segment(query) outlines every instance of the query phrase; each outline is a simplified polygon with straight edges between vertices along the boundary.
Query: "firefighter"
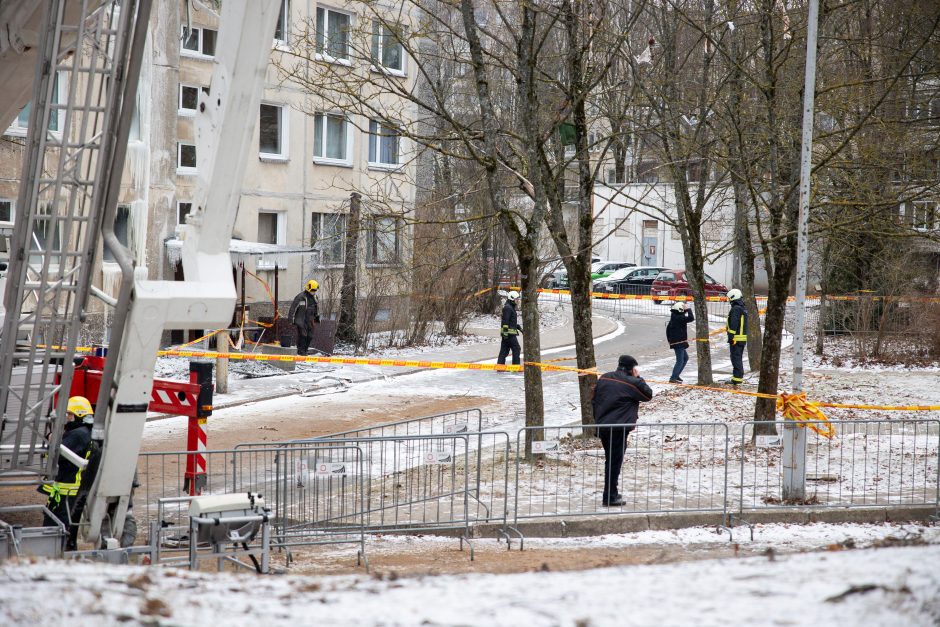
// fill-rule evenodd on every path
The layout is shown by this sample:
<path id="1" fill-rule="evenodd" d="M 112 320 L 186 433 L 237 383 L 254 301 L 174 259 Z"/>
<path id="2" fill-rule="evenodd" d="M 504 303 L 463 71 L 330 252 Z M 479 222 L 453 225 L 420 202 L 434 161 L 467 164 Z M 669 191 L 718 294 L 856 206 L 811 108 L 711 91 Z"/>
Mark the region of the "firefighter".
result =
<path id="1" fill-rule="evenodd" d="M 315 280 L 308 280 L 305 285 L 304 290 L 295 297 L 289 311 L 289 319 L 295 326 L 297 337 L 297 355 L 307 355 L 309 347 L 313 337 L 315 326 L 320 320 L 316 295 L 319 283 Z"/>
<path id="2" fill-rule="evenodd" d="M 51 517 L 48 513 L 44 514 L 43 526 L 57 526 L 56 519 L 65 525 L 70 538 L 65 550 L 75 550 L 75 546 L 71 531 L 73 523 L 70 516 L 73 512 L 77 493 L 81 484 L 83 468 L 87 465 L 87 458 L 90 451 L 91 431 L 94 418 L 92 407 L 87 398 L 80 396 L 72 396 L 68 401 L 66 416 L 66 423 L 60 449 L 66 449 L 74 455 L 60 453 L 58 468 L 54 483 L 41 485 L 38 491 L 48 494 L 47 508 L 55 518 Z M 80 463 L 75 463 L 71 459 L 75 459 Z"/>
<path id="3" fill-rule="evenodd" d="M 517 291 L 513 290 L 508 293 L 508 296 L 502 311 L 501 332 L 501 342 L 500 349 L 497 361 L 498 364 L 505 364 L 506 358 L 510 351 L 512 352 L 512 365 L 520 365 L 520 346 L 518 340 L 518 334 L 522 333 L 522 329 L 519 325 L 516 307 L 519 296 Z"/>
<path id="4" fill-rule="evenodd" d="M 726 294 L 731 306 L 727 319 L 727 333 L 733 372 L 729 383 L 735 386 L 740 385 L 743 381 L 744 370 L 743 363 L 743 357 L 747 340 L 747 315 L 741 290 L 737 289 L 732 289 Z"/>

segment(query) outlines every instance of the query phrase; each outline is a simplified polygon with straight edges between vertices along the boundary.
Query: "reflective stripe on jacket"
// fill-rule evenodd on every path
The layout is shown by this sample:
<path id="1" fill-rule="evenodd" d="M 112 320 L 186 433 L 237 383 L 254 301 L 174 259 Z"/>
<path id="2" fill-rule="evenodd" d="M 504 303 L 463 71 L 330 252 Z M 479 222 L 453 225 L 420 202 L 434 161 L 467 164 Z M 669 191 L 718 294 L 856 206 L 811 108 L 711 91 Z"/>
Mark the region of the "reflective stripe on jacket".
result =
<path id="1" fill-rule="evenodd" d="M 747 326 L 747 313 L 742 300 L 738 299 L 732 302 L 727 321 L 727 333 L 729 343 L 734 344 L 747 341 L 747 336 L 746 332 Z"/>

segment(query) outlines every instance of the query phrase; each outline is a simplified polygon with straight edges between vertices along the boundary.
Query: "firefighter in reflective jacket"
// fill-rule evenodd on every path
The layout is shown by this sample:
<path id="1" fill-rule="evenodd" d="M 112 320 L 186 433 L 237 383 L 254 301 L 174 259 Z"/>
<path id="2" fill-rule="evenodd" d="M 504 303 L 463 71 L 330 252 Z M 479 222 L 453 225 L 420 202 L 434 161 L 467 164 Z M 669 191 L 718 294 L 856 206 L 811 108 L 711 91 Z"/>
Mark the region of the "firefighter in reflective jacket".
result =
<path id="1" fill-rule="evenodd" d="M 747 314 L 744 304 L 742 292 L 738 289 L 732 289 L 727 294 L 731 307 L 727 319 L 727 332 L 733 373 L 730 382 L 734 386 L 742 383 L 744 374 L 743 357 L 747 340 Z"/>
<path id="2" fill-rule="evenodd" d="M 500 349 L 497 361 L 498 364 L 505 364 L 506 358 L 510 351 L 512 352 L 512 365 L 520 365 L 520 353 L 521 349 L 518 340 L 518 334 L 522 332 L 522 328 L 518 324 L 518 320 L 516 308 L 516 304 L 519 298 L 519 293 L 514 290 L 509 292 L 508 297 L 504 305 L 502 312 L 501 331 L 501 342 Z"/>
<path id="3" fill-rule="evenodd" d="M 91 430 L 94 419 L 92 407 L 87 398 L 80 396 L 74 396 L 69 399 L 66 414 L 66 423 L 61 443 L 58 468 L 54 483 L 41 485 L 38 491 L 48 494 L 47 508 L 66 528 L 69 533 L 73 522 L 71 518 L 82 477 L 82 471 L 87 464 L 87 457 L 90 452 Z M 57 522 L 47 512 L 44 516 L 43 526 L 56 526 Z M 75 548 L 73 540 L 66 547 L 67 551 Z"/>
<path id="4" fill-rule="evenodd" d="M 290 320 L 295 326 L 297 338 L 297 354 L 302 356 L 307 355 L 314 334 L 315 326 L 320 323 L 320 318 L 316 293 L 318 289 L 318 281 L 309 279 L 304 286 L 304 290 L 295 297 L 290 308 L 288 316 Z"/>

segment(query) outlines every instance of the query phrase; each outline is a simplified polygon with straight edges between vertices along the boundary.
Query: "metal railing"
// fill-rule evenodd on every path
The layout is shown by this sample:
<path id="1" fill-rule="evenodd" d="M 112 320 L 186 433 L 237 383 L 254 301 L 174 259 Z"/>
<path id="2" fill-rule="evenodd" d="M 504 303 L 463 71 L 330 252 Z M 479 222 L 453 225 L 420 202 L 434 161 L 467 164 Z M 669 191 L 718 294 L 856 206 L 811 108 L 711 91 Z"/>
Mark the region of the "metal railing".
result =
<path id="1" fill-rule="evenodd" d="M 603 431 L 622 432 L 625 425 L 603 425 L 556 427 L 524 427 L 517 432 L 516 451 L 523 451 L 527 431 L 542 439 L 533 441 L 533 457 L 527 461 L 521 453 L 516 459 L 513 520 L 534 518 L 677 512 L 727 512 L 729 428 L 725 423 L 690 423 L 644 424 L 635 424 L 627 439 L 620 484 L 624 505 L 608 507 L 603 504 L 605 477 L 605 454 L 599 437 Z"/>
<path id="2" fill-rule="evenodd" d="M 603 501 L 605 455 L 598 433 L 606 429 L 623 429 L 623 425 L 528 427 L 517 430 L 514 443 L 505 431 L 365 437 L 333 437 L 312 441 L 246 446 L 234 451 L 207 451 L 206 494 L 245 491 L 264 493 L 275 516 L 271 546 L 290 546 L 337 542 L 361 542 L 364 533 L 454 530 L 462 542 L 469 539 L 472 523 L 495 522 L 506 536 L 510 526 L 521 520 L 666 513 L 712 513 L 727 521 L 732 513 L 741 515 L 767 508 L 810 506 L 824 508 L 916 506 L 940 507 L 940 420 L 932 419 L 833 421 L 837 434 L 832 440 L 810 433 L 806 449 L 807 499 L 798 503 L 782 503 L 782 450 L 754 440 L 754 423 L 638 423 L 629 434 L 619 483 L 624 503 L 608 508 Z M 146 520 L 158 498 L 183 496 L 186 452 L 144 454 L 140 458 L 138 499 L 146 504 L 135 512 Z M 348 470 L 328 478 L 310 476 L 317 464 L 342 465 Z M 531 436 L 533 453 L 526 458 L 526 436 Z"/>
<path id="3" fill-rule="evenodd" d="M 737 490 L 732 491 L 738 501 L 730 506 L 741 512 L 769 507 L 794 507 L 810 505 L 820 507 L 854 507 L 936 505 L 940 500 L 940 465 L 938 459 L 940 448 L 940 419 L 905 419 L 898 420 L 830 421 L 837 433 L 831 440 L 809 432 L 805 452 L 806 498 L 799 502 L 782 502 L 782 449 L 778 444 L 768 447 L 757 446 L 752 437 L 756 423 L 749 422 L 742 424 L 739 444 L 734 447 L 729 464 L 737 462 L 739 466 Z M 781 434 L 786 424 L 777 422 L 777 432 Z"/>

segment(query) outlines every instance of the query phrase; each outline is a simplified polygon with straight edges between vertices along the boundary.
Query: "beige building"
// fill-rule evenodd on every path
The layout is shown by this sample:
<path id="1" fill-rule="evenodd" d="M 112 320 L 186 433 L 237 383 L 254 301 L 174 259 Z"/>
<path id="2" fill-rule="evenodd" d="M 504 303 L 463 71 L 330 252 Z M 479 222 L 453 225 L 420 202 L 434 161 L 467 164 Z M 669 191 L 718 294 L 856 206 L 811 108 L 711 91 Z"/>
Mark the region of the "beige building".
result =
<path id="1" fill-rule="evenodd" d="M 249 153 L 233 240 L 233 272 L 253 320 L 272 315 L 275 290 L 281 315 L 308 278 L 319 280 L 321 306 L 327 318 L 336 315 L 345 254 L 346 223 L 353 191 L 362 195 L 362 223 L 358 245 L 360 322 L 379 328 L 401 324 L 407 314 L 411 232 L 409 224 L 414 204 L 414 163 L 408 143 L 391 128 L 361 115 L 361 110 L 337 107 L 335 94 L 312 93 L 309 88 L 285 77 L 286 59 L 296 68 L 299 59 L 315 46 L 314 58 L 302 61 L 313 70 L 320 63 L 367 75 L 378 73 L 411 90 L 416 79 L 402 48 L 383 24 L 395 23 L 391 13 L 387 19 L 361 3 L 282 0 L 281 16 L 272 39 L 272 54 L 255 133 L 257 150 Z M 216 4 L 166 0 L 154 3 L 138 94 L 138 106 L 130 137 L 116 229 L 136 255 L 139 274 L 154 279 L 183 279 L 178 253 L 177 229 L 191 209 L 200 161 L 196 147 L 194 118 L 200 89 L 209 86 L 218 36 L 218 16 L 211 11 Z M 4 135 L 0 153 L 0 221 L 13 217 L 27 116 L 20 116 Z M 95 281 L 107 292 L 115 292 L 118 267 L 103 256 Z M 88 341 L 107 341 L 107 324 L 93 326 Z M 410 115 L 402 102 L 388 102 L 404 119 Z M 271 254 L 272 246 L 294 251 L 288 254 Z"/>

